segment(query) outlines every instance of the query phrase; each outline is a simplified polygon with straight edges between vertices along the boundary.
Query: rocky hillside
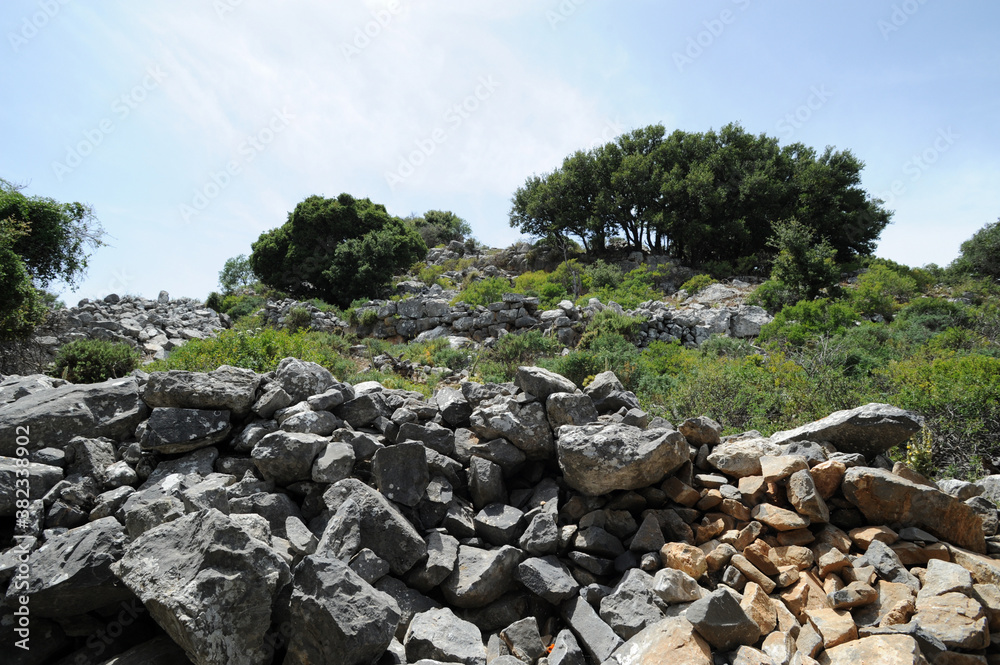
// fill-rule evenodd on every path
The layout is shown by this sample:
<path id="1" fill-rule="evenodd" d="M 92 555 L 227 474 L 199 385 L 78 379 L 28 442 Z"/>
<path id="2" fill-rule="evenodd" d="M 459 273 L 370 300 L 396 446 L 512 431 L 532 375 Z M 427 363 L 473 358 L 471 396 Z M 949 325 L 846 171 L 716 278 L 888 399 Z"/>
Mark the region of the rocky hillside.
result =
<path id="1" fill-rule="evenodd" d="M 0 385 L 0 581 L 7 586 L 0 622 L 3 663 L 391 664 L 539 665 L 701 663 L 1000 663 L 1000 542 L 996 537 L 1000 478 L 933 483 L 881 455 L 921 429 L 919 415 L 874 403 L 765 438 L 754 432 L 720 438 L 720 425 L 704 417 L 673 424 L 646 414 L 610 371 L 600 375 L 581 392 L 567 379 L 538 368 L 520 368 L 515 384 L 461 383 L 461 389 L 442 388 L 431 398 L 374 383 L 344 384 L 318 365 L 288 358 L 269 375 L 227 367 L 205 374 L 172 371 L 80 386 L 41 376 L 7 377 Z"/>

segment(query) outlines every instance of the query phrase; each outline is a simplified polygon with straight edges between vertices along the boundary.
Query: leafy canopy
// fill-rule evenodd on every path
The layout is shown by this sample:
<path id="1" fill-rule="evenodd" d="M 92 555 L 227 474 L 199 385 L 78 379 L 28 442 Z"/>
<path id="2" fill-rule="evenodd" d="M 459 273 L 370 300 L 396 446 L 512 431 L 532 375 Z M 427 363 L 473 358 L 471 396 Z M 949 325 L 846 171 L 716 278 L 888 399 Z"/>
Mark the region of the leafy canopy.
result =
<path id="1" fill-rule="evenodd" d="M 347 308 L 354 299 L 374 297 L 392 278 L 426 255 L 426 245 L 418 233 L 401 219 L 389 215 L 384 207 L 367 199 L 356 199 L 348 194 L 342 194 L 335 198 L 311 196 L 299 203 L 282 226 L 263 233 L 253 245 L 249 260 L 253 271 L 265 284 L 297 297 L 316 298 Z"/>

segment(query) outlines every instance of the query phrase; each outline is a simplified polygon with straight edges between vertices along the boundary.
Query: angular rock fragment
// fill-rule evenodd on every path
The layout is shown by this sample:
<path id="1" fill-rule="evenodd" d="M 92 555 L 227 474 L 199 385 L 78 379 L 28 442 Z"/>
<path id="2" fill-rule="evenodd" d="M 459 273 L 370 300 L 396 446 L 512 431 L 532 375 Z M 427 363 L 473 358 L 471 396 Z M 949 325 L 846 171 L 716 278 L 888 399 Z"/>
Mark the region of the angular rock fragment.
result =
<path id="1" fill-rule="evenodd" d="M 859 453 L 870 459 L 904 442 L 920 430 L 924 420 L 916 414 L 886 404 L 872 403 L 854 409 L 835 412 L 824 418 L 792 430 L 776 433 L 771 438 L 772 443 L 785 444 L 797 441 L 831 442 L 841 453 Z"/>
<path id="2" fill-rule="evenodd" d="M 416 662 L 421 659 L 430 659 L 450 663 L 461 663 L 465 665 L 486 665 L 486 649 L 483 643 L 481 632 L 474 624 L 459 618 L 449 609 L 444 608 L 425 611 L 415 615 L 410 624 L 403 642 L 409 662 Z"/>

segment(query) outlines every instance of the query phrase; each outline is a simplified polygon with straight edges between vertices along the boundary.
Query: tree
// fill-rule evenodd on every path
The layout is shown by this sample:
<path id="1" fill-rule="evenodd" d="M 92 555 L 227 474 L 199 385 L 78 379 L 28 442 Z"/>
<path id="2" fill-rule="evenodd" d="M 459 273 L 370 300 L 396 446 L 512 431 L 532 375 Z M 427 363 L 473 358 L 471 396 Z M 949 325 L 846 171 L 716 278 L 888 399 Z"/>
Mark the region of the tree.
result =
<path id="1" fill-rule="evenodd" d="M 22 259 L 25 269 L 36 286 L 44 287 L 53 281 L 63 281 L 72 286 L 85 273 L 88 263 L 88 248 L 95 249 L 103 245 L 104 232 L 89 206 L 78 202 L 60 203 L 50 198 L 24 196 L 20 188 L 0 178 L 0 220 L 9 219 L 24 225 L 25 231 L 9 248 Z"/>
<path id="2" fill-rule="evenodd" d="M 814 232 L 796 220 L 774 223 L 774 235 L 767 243 L 778 251 L 772 270 L 770 278 L 786 285 L 798 295 L 797 300 L 817 298 L 822 292 L 829 292 L 835 288 L 839 281 L 839 270 L 834 259 L 837 252 L 825 238 L 816 241 Z"/>
<path id="3" fill-rule="evenodd" d="M 239 288 L 247 286 L 253 282 L 254 276 L 250 261 L 247 256 L 241 254 L 226 261 L 223 268 L 219 273 L 219 283 L 226 295 L 231 294 Z"/>
<path id="4" fill-rule="evenodd" d="M 424 241 L 427 247 L 435 247 L 453 241 L 462 241 L 473 232 L 468 222 L 450 211 L 429 210 L 421 217 L 410 216 L 406 221 L 413 225 Z"/>
<path id="5" fill-rule="evenodd" d="M 961 245 L 960 255 L 953 263 L 951 268 L 957 272 L 968 273 L 996 278 L 1000 278 L 1000 219 L 996 222 L 987 224 Z"/>
<path id="6" fill-rule="evenodd" d="M 26 223 L 7 218 L 0 220 L 0 342 L 27 337 L 34 327 L 43 321 L 45 316 L 45 308 L 41 292 L 35 288 L 23 260 L 12 248 L 18 241 L 29 233 Z"/>
<path id="7" fill-rule="evenodd" d="M 315 297 L 345 307 L 358 298 L 375 296 L 394 274 L 401 272 L 426 255 L 426 245 L 414 228 L 398 218 L 389 215 L 384 207 L 367 199 L 356 199 L 346 193 L 333 199 L 313 195 L 299 203 L 282 226 L 263 233 L 253 245 L 249 259 L 253 272 L 267 285 L 300 297 Z"/>

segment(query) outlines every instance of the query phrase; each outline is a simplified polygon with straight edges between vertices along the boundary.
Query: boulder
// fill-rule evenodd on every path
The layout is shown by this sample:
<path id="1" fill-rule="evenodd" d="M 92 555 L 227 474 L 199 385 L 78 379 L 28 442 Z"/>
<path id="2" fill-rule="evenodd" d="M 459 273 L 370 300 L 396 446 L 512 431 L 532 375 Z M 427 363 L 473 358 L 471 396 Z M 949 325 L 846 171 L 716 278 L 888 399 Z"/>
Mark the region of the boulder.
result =
<path id="1" fill-rule="evenodd" d="M 599 413 L 617 412 L 622 406 L 627 409 L 638 408 L 639 402 L 634 393 L 627 391 L 612 371 L 606 371 L 597 375 L 591 383 L 584 389 L 584 393 L 590 397 Z"/>
<path id="2" fill-rule="evenodd" d="M 673 430 L 642 430 L 628 425 L 613 424 L 609 425 L 564 426 L 560 428 L 557 444 L 558 460 L 568 486 L 588 495 L 597 496 L 616 490 L 629 490 L 645 487 L 657 482 L 687 461 L 689 456 L 688 445 L 680 433 Z"/>
<path id="3" fill-rule="evenodd" d="M 288 651 L 283 663 L 287 665 L 303 665 L 332 662 L 358 664 L 374 662 L 385 652 L 394 635 L 400 616 L 398 605 L 390 596 L 372 587 L 346 564 L 336 559 L 308 556 L 296 565 L 291 596 Z"/>
<path id="4" fill-rule="evenodd" d="M 821 665 L 858 665 L 862 663 L 877 663 L 881 665 L 925 665 L 927 661 L 923 657 L 917 641 L 909 635 L 874 635 L 827 649 L 818 655 L 818 660 Z"/>
<path id="5" fill-rule="evenodd" d="M 266 544 L 257 539 L 217 510 L 211 509 L 188 515 L 148 531 L 131 543 L 112 570 L 142 601 L 154 619 L 197 665 L 266 665 L 273 656 L 267 634 L 272 622 L 272 607 L 279 591 L 292 580 L 288 565 Z"/>
<path id="6" fill-rule="evenodd" d="M 971 507 L 955 498 L 931 487 L 911 482 L 882 469 L 863 467 L 853 467 L 846 472 L 842 487 L 845 498 L 857 507 L 870 522 L 877 524 L 901 524 L 905 526 L 916 526 L 960 547 L 980 553 L 987 552 L 980 517 Z"/>
<path id="7" fill-rule="evenodd" d="M 594 662 L 603 663 L 624 643 L 619 636 L 606 624 L 589 604 L 579 595 L 562 605 L 562 617 L 580 640 L 585 651 L 590 655 Z"/>
<path id="8" fill-rule="evenodd" d="M 508 545 L 495 550 L 488 550 L 462 545 L 459 549 L 457 562 L 453 571 L 441 584 L 440 588 L 447 602 L 453 606 L 461 608 L 474 608 L 483 607 L 499 598 L 509 589 L 514 577 L 514 573 L 524 556 L 522 551 Z"/>
<path id="9" fill-rule="evenodd" d="M 256 444 L 250 454 L 256 467 L 264 478 L 286 486 L 293 482 L 311 479 L 313 463 L 321 452 L 326 450 L 329 439 L 321 435 L 280 431 L 265 436 Z"/>
<path id="10" fill-rule="evenodd" d="M 530 394 L 543 401 L 550 395 L 554 393 L 572 393 L 576 391 L 576 386 L 571 380 L 544 368 L 533 366 L 521 366 L 517 369 L 515 384 L 523 391 Z"/>
<path id="11" fill-rule="evenodd" d="M 278 385 L 296 402 L 305 400 L 311 396 L 322 394 L 338 382 L 328 370 L 318 364 L 289 357 L 281 360 L 275 372 L 274 382 Z"/>
<path id="12" fill-rule="evenodd" d="M 31 463 L 23 464 L 23 459 L 8 457 L 0 457 L 0 517 L 15 516 L 17 500 L 27 498 L 30 502 L 41 498 L 55 485 L 64 478 L 63 469 L 45 464 Z M 20 484 L 22 492 L 18 492 L 19 485 L 17 482 L 20 471 L 22 480 Z M 26 479 L 27 483 L 27 497 L 23 492 Z"/>
<path id="13" fill-rule="evenodd" d="M 28 449 L 36 450 L 46 446 L 60 448 L 76 435 L 91 438 L 107 437 L 116 440 L 125 440 L 135 432 L 136 428 L 148 415 L 149 409 L 140 398 L 137 380 L 133 377 L 90 384 L 65 384 L 51 389 L 35 391 L 12 402 L 0 405 L 0 456 L 15 457 L 16 453 L 18 436 L 28 436 Z"/>
<path id="14" fill-rule="evenodd" d="M 711 665 L 713 661 L 711 648 L 708 642 L 694 630 L 693 626 L 686 618 L 674 617 L 664 619 L 646 628 L 631 638 L 612 654 L 610 661 L 619 665 L 661 665 L 667 663 L 679 665 Z"/>
<path id="15" fill-rule="evenodd" d="M 751 438 L 725 442 L 715 447 L 707 457 L 708 463 L 725 474 L 738 478 L 762 475 L 762 471 L 760 458 L 764 456 L 780 456 L 783 452 L 779 446 L 764 438 Z"/>
<path id="16" fill-rule="evenodd" d="M 598 422 L 598 414 L 591 398 L 585 394 L 562 392 L 550 394 L 546 400 L 546 412 L 551 429 L 555 432 L 561 425 L 569 425 L 580 426 Z"/>
<path id="17" fill-rule="evenodd" d="M 636 567 L 627 571 L 613 591 L 600 601 L 599 612 L 602 619 L 624 640 L 628 640 L 647 627 L 658 622 L 665 617 L 662 608 L 666 606 L 655 592 L 653 578 L 646 572 Z"/>
<path id="18" fill-rule="evenodd" d="M 729 651 L 741 645 L 753 645 L 760 637 L 760 627 L 745 611 L 736 599 L 728 590 L 720 589 L 689 605 L 686 615 L 687 620 L 691 622 L 695 629 L 707 642 L 720 651 Z"/>
<path id="19" fill-rule="evenodd" d="M 210 372 L 193 372 L 178 370 L 151 373 L 144 387 L 142 395 L 143 400 L 149 407 L 172 407 L 205 410 L 232 411 L 239 419 L 249 414 L 262 376 L 250 370 L 224 365 Z"/>
<path id="20" fill-rule="evenodd" d="M 403 641 L 407 658 L 412 663 L 424 658 L 449 663 L 461 663 L 465 665 L 487 665 L 487 655 L 480 629 L 473 624 L 458 617 L 449 608 L 442 608 L 425 611 L 415 615 L 410 623 Z"/>
<path id="21" fill-rule="evenodd" d="M 531 592 L 553 605 L 558 605 L 576 595 L 580 587 L 564 564 L 556 556 L 551 555 L 537 558 L 530 558 L 520 563 L 517 569 L 518 580 Z"/>
<path id="22" fill-rule="evenodd" d="M 372 462 L 372 471 L 375 482 L 380 492 L 390 500 L 405 506 L 413 507 L 422 499 L 430 480 L 425 447 L 419 443 L 401 443 L 382 448 L 375 453 Z"/>
<path id="23" fill-rule="evenodd" d="M 555 450 L 552 434 L 543 406 L 537 402 L 522 404 L 513 398 L 501 396 L 482 404 L 473 411 L 470 421 L 470 428 L 482 440 L 504 438 L 523 451 L 529 460 L 545 460 L 553 457 Z"/>
<path id="24" fill-rule="evenodd" d="M 159 407 L 153 409 L 140 440 L 140 444 L 144 450 L 168 454 L 184 453 L 214 445 L 226 439 L 231 431 L 230 412 L 167 407 Z"/>
<path id="25" fill-rule="evenodd" d="M 799 441 L 830 442 L 840 453 L 859 453 L 870 459 L 904 442 L 920 430 L 924 420 L 916 414 L 887 404 L 871 403 L 854 409 L 839 411 L 819 420 L 794 429 L 776 433 L 770 438 L 771 442 L 779 445 Z"/>

